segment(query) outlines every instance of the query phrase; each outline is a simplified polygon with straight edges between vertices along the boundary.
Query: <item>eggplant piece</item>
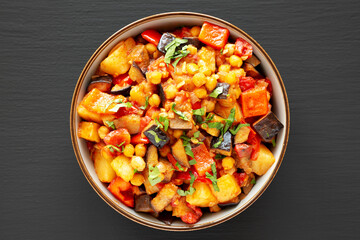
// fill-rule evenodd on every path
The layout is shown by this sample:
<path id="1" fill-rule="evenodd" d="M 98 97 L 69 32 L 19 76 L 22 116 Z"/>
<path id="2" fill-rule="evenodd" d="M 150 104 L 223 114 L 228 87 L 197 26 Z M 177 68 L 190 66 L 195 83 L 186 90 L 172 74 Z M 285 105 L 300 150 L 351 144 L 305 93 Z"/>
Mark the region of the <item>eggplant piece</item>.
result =
<path id="1" fill-rule="evenodd" d="M 162 35 L 158 44 L 157 47 L 158 50 L 163 53 L 166 53 L 165 48 L 165 47 L 175 39 L 175 35 L 174 37 L 171 33 L 167 32 L 163 34 Z"/>
<path id="2" fill-rule="evenodd" d="M 151 197 L 149 195 L 145 194 L 142 195 L 136 196 L 135 197 L 135 206 L 134 210 L 137 212 L 143 212 L 150 213 L 154 212 L 154 211 L 151 205 Z"/>
<path id="3" fill-rule="evenodd" d="M 144 131 L 144 135 L 148 138 L 151 143 L 158 148 L 162 148 L 163 147 L 169 142 L 170 138 L 159 128 L 158 129 L 156 124 L 154 124 L 150 127 L 146 129 L 148 130 Z"/>
<path id="4" fill-rule="evenodd" d="M 148 51 L 146 49 L 145 45 L 140 45 L 140 44 L 133 47 L 133 48 L 128 56 L 129 61 L 131 61 L 131 63 L 136 63 L 137 65 L 141 70 L 144 75 L 150 63 L 150 59 Z"/>
<path id="5" fill-rule="evenodd" d="M 222 208 L 230 206 L 234 206 L 239 204 L 240 200 L 241 201 L 239 196 L 238 196 L 233 199 L 227 202 L 223 203 L 219 203 L 218 206 Z"/>
<path id="6" fill-rule="evenodd" d="M 252 55 L 250 58 L 245 61 L 245 62 L 250 63 L 254 67 L 258 66 L 261 62 L 255 55 Z"/>
<path id="7" fill-rule="evenodd" d="M 143 72 L 139 66 L 134 62 L 133 62 L 130 69 L 128 74 L 129 74 L 130 79 L 137 82 L 137 83 L 141 83 L 142 81 L 146 80 L 145 76 Z"/>
<path id="8" fill-rule="evenodd" d="M 159 212 L 159 216 L 157 218 L 161 221 L 165 223 L 167 225 L 171 225 L 173 222 L 175 218 L 175 217 L 172 216 L 172 212 L 164 211 L 160 213 Z"/>
<path id="9" fill-rule="evenodd" d="M 117 84 L 118 85 L 116 85 L 111 89 L 111 93 L 117 95 L 121 95 L 126 97 L 130 95 L 131 85 L 121 86 Z"/>
<path id="10" fill-rule="evenodd" d="M 230 132 L 228 131 L 223 135 L 223 139 L 221 143 L 218 147 L 214 148 L 214 144 L 216 144 L 221 136 L 217 137 L 214 137 L 211 142 L 211 147 L 215 149 L 215 152 L 226 156 L 231 156 L 232 148 L 232 136 Z"/>
<path id="11" fill-rule="evenodd" d="M 190 44 L 197 48 L 198 49 L 200 49 L 204 44 L 197 38 L 199 37 L 185 37 L 182 39 L 187 39 L 188 41 L 188 42 L 184 44 L 186 45 L 190 45 Z"/>
<path id="12" fill-rule="evenodd" d="M 187 155 L 184 148 L 183 143 L 181 139 L 178 139 L 176 143 L 175 144 L 171 146 L 172 153 L 174 157 L 179 163 L 181 165 L 187 168 L 190 168 L 190 164 L 189 164 Z"/>
<path id="13" fill-rule="evenodd" d="M 226 83 L 217 83 L 215 90 L 216 89 L 220 87 L 222 87 L 222 92 L 216 97 L 219 99 L 226 99 L 229 97 L 227 96 L 229 92 L 230 84 Z"/>
<path id="14" fill-rule="evenodd" d="M 112 78 L 109 76 L 98 76 L 93 79 L 88 86 L 87 90 L 89 93 L 92 89 L 96 88 L 101 91 L 104 92 L 109 92 L 111 88 L 112 82 Z"/>
<path id="15" fill-rule="evenodd" d="M 263 141 L 267 142 L 271 142 L 281 129 L 285 126 L 281 123 L 273 112 L 269 112 L 269 113 L 261 118 L 253 124 L 253 127 L 258 134 L 259 134 Z"/>
<path id="16" fill-rule="evenodd" d="M 163 86 L 161 85 L 163 84 L 158 84 L 157 86 L 157 90 L 161 100 L 161 106 L 164 106 L 166 99 L 166 98 Z"/>
<path id="17" fill-rule="evenodd" d="M 263 79 L 264 77 L 259 73 L 260 72 L 256 70 L 254 66 L 249 63 L 245 62 L 244 63 L 242 67 L 246 73 L 247 76 L 250 76 L 254 78 L 255 79 Z"/>
<path id="18" fill-rule="evenodd" d="M 153 145 L 150 145 L 147 150 L 146 158 L 146 162 L 148 167 L 150 166 L 154 166 L 158 164 L 159 160 L 157 147 Z"/>
<path id="19" fill-rule="evenodd" d="M 193 128 L 193 123 L 192 125 L 191 121 L 186 121 L 182 119 L 180 119 L 178 115 L 174 115 L 176 116 L 168 121 L 170 121 L 169 127 L 170 125 L 170 129 L 190 130 Z M 190 119 L 192 118 L 187 115 L 186 116 Z"/>

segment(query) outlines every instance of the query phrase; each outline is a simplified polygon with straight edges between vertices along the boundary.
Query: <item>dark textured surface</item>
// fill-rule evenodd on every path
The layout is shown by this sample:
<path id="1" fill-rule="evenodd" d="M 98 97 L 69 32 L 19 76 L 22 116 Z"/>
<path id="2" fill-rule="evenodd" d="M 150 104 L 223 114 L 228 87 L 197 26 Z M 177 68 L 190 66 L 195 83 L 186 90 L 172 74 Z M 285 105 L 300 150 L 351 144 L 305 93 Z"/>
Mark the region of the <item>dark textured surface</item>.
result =
<path id="1" fill-rule="evenodd" d="M 4 1 L 0 1 L 0 70 L 1 74 L 0 101 L 1 105 L 0 132 L 1 173 L 0 239 L 182 239 L 186 238 L 209 239 L 353 239 L 359 239 L 360 213 L 359 198 L 360 145 L 359 136 L 360 104 L 359 61 L 360 29 L 360 1 L 298 1 L 291 4 L 284 1 L 225 1 L 173 1 L 71 1 L 65 0 L 51 3 L 46 1 Z M 182 10 L 202 12 L 225 19 L 240 27 L 257 40 L 271 56 L 283 77 L 287 89 L 291 110 L 291 131 L 289 144 L 284 161 L 276 177 L 268 189 L 256 203 L 240 215 L 227 222 L 207 230 L 185 233 L 172 233 L 155 230 L 136 224 L 117 213 L 99 198 L 85 179 L 76 161 L 71 144 L 69 132 L 69 112 L 72 93 L 81 70 L 95 49 L 111 34 L 132 21 L 155 13 Z"/>

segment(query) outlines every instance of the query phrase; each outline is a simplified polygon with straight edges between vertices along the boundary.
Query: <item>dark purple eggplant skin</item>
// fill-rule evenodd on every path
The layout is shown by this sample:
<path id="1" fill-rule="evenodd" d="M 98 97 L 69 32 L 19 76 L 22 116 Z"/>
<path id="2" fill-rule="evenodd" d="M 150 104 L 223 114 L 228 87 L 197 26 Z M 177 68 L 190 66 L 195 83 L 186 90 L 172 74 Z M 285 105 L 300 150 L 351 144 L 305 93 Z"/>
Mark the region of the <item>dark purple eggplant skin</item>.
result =
<path id="1" fill-rule="evenodd" d="M 165 223 L 167 225 L 171 225 L 175 218 L 175 217 L 172 216 L 172 212 L 164 211 L 160 213 L 159 212 L 159 216 L 157 218 L 161 221 Z"/>
<path id="2" fill-rule="evenodd" d="M 219 87 L 223 87 L 223 89 L 222 93 L 217 96 L 218 99 L 226 99 L 229 97 L 227 96 L 229 92 L 230 84 L 226 83 L 217 83 L 216 87 L 215 89 Z"/>
<path id="3" fill-rule="evenodd" d="M 281 123 L 273 112 L 269 112 L 268 114 L 261 118 L 253 124 L 253 127 L 258 134 L 259 134 L 263 141 L 267 142 L 271 142 L 281 129 L 285 126 Z"/>
<path id="4" fill-rule="evenodd" d="M 224 208 L 225 207 L 238 205 L 240 201 L 241 201 L 239 197 L 238 197 L 232 201 L 225 203 L 220 203 L 217 205 L 221 208 Z"/>
<path id="5" fill-rule="evenodd" d="M 121 95 L 126 97 L 130 96 L 130 91 L 132 86 L 130 85 L 126 85 L 128 86 L 125 86 L 118 90 L 113 91 L 112 89 L 111 92 L 111 93 L 117 95 Z"/>
<path id="6" fill-rule="evenodd" d="M 189 41 L 185 44 L 187 45 L 191 45 L 190 44 L 199 49 L 200 48 L 204 45 L 198 38 L 199 37 L 185 37 L 182 39 L 186 39 Z"/>
<path id="7" fill-rule="evenodd" d="M 110 90 L 112 83 L 112 78 L 109 76 L 99 76 L 92 79 L 92 80 L 89 84 L 87 90 L 87 91 L 91 91 L 93 88 L 97 88 L 101 91 L 108 92 L 107 90 Z M 97 85 L 104 85 L 101 88 L 101 89 L 98 87 L 94 87 Z"/>
<path id="8" fill-rule="evenodd" d="M 160 52 L 165 53 L 166 53 L 165 49 L 166 45 L 167 45 L 172 42 L 175 38 L 176 37 L 171 34 L 172 33 L 165 32 L 167 33 L 163 33 L 157 46 L 157 48 Z"/>
<path id="9" fill-rule="evenodd" d="M 158 93 L 160 97 L 161 101 L 161 105 L 163 108 L 166 100 L 164 89 L 162 85 L 163 84 L 158 84 L 157 87 Z"/>
<path id="10" fill-rule="evenodd" d="M 142 195 L 136 196 L 135 197 L 135 208 L 134 208 L 136 212 L 145 212 L 150 213 L 154 212 L 153 208 L 151 206 L 151 197 L 149 195 L 145 194 Z"/>
<path id="11" fill-rule="evenodd" d="M 156 124 L 153 125 L 145 131 L 144 130 L 144 135 L 148 138 L 151 143 L 159 149 L 164 147 L 169 141 L 170 140 L 168 136 L 159 128 L 158 129 Z M 154 131 L 160 140 L 161 141 L 156 142 L 155 138 L 156 137 L 149 132 L 150 131 Z"/>
<path id="12" fill-rule="evenodd" d="M 228 130 L 223 136 L 223 141 L 221 143 L 216 149 L 220 149 L 225 151 L 230 152 L 232 148 L 232 135 Z M 218 142 L 218 141 L 221 136 L 217 137 L 213 137 L 211 143 L 211 147 L 214 148 L 213 145 Z"/>

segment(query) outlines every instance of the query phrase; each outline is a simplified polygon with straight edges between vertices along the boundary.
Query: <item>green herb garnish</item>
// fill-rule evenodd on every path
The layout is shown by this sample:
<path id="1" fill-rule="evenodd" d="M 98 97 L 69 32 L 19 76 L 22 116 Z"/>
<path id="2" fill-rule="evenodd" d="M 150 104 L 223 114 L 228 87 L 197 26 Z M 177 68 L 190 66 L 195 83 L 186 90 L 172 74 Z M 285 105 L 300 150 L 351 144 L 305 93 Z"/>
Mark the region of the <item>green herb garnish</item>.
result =
<path id="1" fill-rule="evenodd" d="M 213 163 L 212 162 L 211 167 L 213 175 L 209 174 L 211 173 L 206 172 L 205 175 L 206 173 L 206 178 L 210 179 L 212 182 L 213 187 L 215 191 L 219 192 L 220 190 L 217 184 L 217 176 L 216 165 L 217 164 Z"/>
<path id="2" fill-rule="evenodd" d="M 159 120 L 162 124 L 163 122 L 164 130 L 167 131 L 169 124 L 169 119 L 165 116 L 160 116 L 159 119 Z"/>
<path id="3" fill-rule="evenodd" d="M 105 123 L 114 130 L 116 130 L 116 127 L 113 121 L 110 121 L 106 120 Z"/>
<path id="4" fill-rule="evenodd" d="M 208 128 L 215 128 L 219 130 L 221 130 L 224 126 L 225 125 L 220 122 L 211 122 L 207 124 Z"/>
<path id="5" fill-rule="evenodd" d="M 136 169 L 134 169 L 134 174 L 138 173 L 138 170 Z"/>
<path id="6" fill-rule="evenodd" d="M 149 130 L 151 131 L 146 131 L 149 133 L 154 136 L 156 144 L 157 143 L 159 143 L 161 141 L 166 141 L 160 138 L 159 137 L 153 130 Z"/>
<path id="7" fill-rule="evenodd" d="M 117 99 L 109 103 L 106 107 L 106 109 L 108 109 L 112 103 L 118 103 L 115 106 L 110 109 L 109 110 L 109 111 L 116 112 L 122 107 L 131 108 L 132 106 L 131 102 L 128 102 L 124 103 L 121 99 Z"/>
<path id="8" fill-rule="evenodd" d="M 121 152 L 119 148 L 113 145 L 106 145 L 105 147 L 109 149 L 110 151 L 110 152 L 114 153 L 115 151 L 120 152 Z"/>
<path id="9" fill-rule="evenodd" d="M 125 144 L 125 141 L 121 142 L 122 143 L 115 145 L 120 148 L 121 146 Z"/>
<path id="10" fill-rule="evenodd" d="M 195 159 L 193 159 L 189 161 L 190 166 L 191 165 L 195 165 L 197 163 Z"/>
<path id="11" fill-rule="evenodd" d="M 176 164 L 175 164 L 177 168 L 181 171 L 185 171 L 185 170 L 177 161 Z"/>
<path id="12" fill-rule="evenodd" d="M 197 190 L 193 187 L 193 184 L 196 178 L 195 177 L 194 175 L 190 170 L 189 173 L 191 177 L 190 182 L 190 186 L 189 190 L 185 191 L 181 189 L 178 189 L 177 192 L 180 196 L 184 196 L 191 195 Z"/>
<path id="13" fill-rule="evenodd" d="M 256 184 L 256 179 L 254 177 L 251 181 L 251 184 L 254 184 L 252 185 Z"/>
<path id="14" fill-rule="evenodd" d="M 220 154 L 216 154 L 216 156 L 214 157 L 216 160 L 220 160 L 226 157 L 226 156 Z"/>
<path id="15" fill-rule="evenodd" d="M 183 140 L 183 144 L 186 154 L 194 159 L 194 154 L 193 154 L 190 142 L 191 139 L 187 136 L 186 137 L 185 133 L 180 137 Z"/>
<path id="16" fill-rule="evenodd" d="M 251 125 L 247 123 L 248 124 L 240 124 L 235 128 L 230 129 L 229 131 L 234 135 L 236 135 L 239 130 L 243 127 L 246 127 Z"/>
<path id="17" fill-rule="evenodd" d="M 138 107 L 141 109 L 144 110 L 148 107 L 149 102 L 149 98 L 147 95 L 146 98 L 145 106 Z"/>
<path id="18" fill-rule="evenodd" d="M 172 105 L 172 111 L 178 115 L 180 119 L 182 119 L 186 121 L 190 121 L 189 120 L 185 114 L 183 112 L 175 110 L 175 108 L 176 104 L 174 102 Z"/>
<path id="19" fill-rule="evenodd" d="M 272 143 L 273 147 L 276 147 L 275 137 L 273 140 L 272 138 Z"/>
<path id="20" fill-rule="evenodd" d="M 162 181 L 160 177 L 160 172 L 158 168 L 157 167 L 157 166 L 154 167 L 150 165 L 149 168 L 149 174 L 148 179 L 151 185 L 153 186 Z"/>
<path id="21" fill-rule="evenodd" d="M 203 106 L 202 108 L 194 110 L 193 111 L 193 115 L 200 116 L 206 115 L 205 114 L 205 109 Z"/>
<path id="22" fill-rule="evenodd" d="M 211 97 L 216 98 L 223 92 L 223 87 L 221 86 L 216 88 L 215 89 L 215 90 L 207 96 Z"/>
<path id="23" fill-rule="evenodd" d="M 173 65 L 175 68 L 180 59 L 186 56 L 190 53 L 187 49 L 187 46 L 184 46 L 180 49 L 177 48 L 182 44 L 186 43 L 189 41 L 187 39 L 175 38 L 174 40 L 167 45 L 165 47 L 166 55 L 165 53 L 164 61 L 165 63 L 170 64 L 170 63 L 172 59 L 176 59 Z"/>

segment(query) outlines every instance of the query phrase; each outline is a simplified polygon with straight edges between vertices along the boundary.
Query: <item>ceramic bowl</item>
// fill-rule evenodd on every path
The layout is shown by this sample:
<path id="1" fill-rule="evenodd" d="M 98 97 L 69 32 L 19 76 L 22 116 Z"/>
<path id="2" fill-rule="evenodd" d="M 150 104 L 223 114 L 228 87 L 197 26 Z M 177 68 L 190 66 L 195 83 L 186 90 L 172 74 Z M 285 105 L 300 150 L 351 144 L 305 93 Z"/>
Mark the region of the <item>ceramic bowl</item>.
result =
<path id="1" fill-rule="evenodd" d="M 222 223 L 241 213 L 252 204 L 256 201 L 269 185 L 276 174 L 280 166 L 284 156 L 288 140 L 290 121 L 289 108 L 287 96 L 284 84 L 278 71 L 272 60 L 262 47 L 251 37 L 242 30 L 230 23 L 221 19 L 211 16 L 203 14 L 190 12 L 170 12 L 150 16 L 136 21 L 124 27 L 105 40 L 89 59 L 81 73 L 75 88 L 71 105 L 70 120 L 70 128 L 73 147 L 80 167 L 91 186 L 104 201 L 115 210 L 124 216 L 138 223 L 157 229 L 172 231 L 187 231 L 203 229 Z M 207 21 L 226 28 L 230 30 L 230 38 L 234 39 L 241 37 L 253 45 L 253 52 L 260 60 L 263 73 L 271 80 L 273 87 L 273 110 L 285 127 L 279 133 L 276 140 L 276 147 L 271 149 L 275 157 L 276 161 L 264 176 L 258 177 L 257 182 L 249 194 L 236 206 L 226 208 L 216 213 L 210 213 L 204 214 L 198 223 L 191 225 L 186 224 L 180 221 L 175 221 L 171 226 L 167 225 L 148 214 L 135 212 L 134 210 L 125 206 L 120 202 L 109 192 L 104 184 L 100 182 L 95 172 L 85 141 L 77 137 L 77 131 L 80 119 L 76 111 L 78 105 L 85 94 L 87 85 L 101 62 L 107 55 L 110 50 L 120 41 L 132 36 L 135 36 L 147 29 L 157 29 L 161 31 L 170 30 L 183 25 L 189 26 L 198 25 L 202 25 L 203 21 Z"/>

